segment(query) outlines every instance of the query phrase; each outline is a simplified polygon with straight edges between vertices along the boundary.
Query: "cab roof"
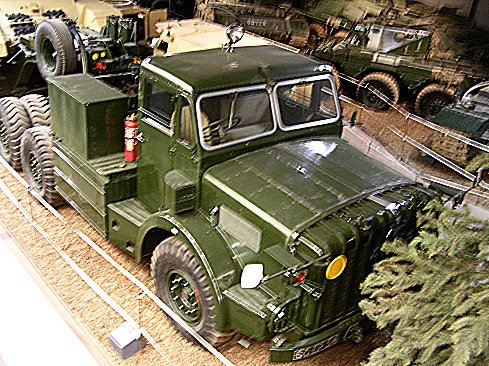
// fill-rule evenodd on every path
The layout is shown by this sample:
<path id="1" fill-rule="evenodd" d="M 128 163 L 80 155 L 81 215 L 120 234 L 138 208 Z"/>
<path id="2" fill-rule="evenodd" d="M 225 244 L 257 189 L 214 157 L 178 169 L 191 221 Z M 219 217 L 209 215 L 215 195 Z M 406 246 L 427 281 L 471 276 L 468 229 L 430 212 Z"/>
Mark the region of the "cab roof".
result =
<path id="1" fill-rule="evenodd" d="M 255 46 L 251 47 L 236 47 L 231 54 L 220 49 L 214 49 L 191 52 L 168 56 L 151 56 L 142 66 L 164 77 L 171 77 L 175 83 L 179 84 L 189 91 L 197 94 L 204 92 L 235 87 L 258 84 L 289 79 L 319 75 L 330 73 L 321 64 L 304 56 L 276 46 Z"/>

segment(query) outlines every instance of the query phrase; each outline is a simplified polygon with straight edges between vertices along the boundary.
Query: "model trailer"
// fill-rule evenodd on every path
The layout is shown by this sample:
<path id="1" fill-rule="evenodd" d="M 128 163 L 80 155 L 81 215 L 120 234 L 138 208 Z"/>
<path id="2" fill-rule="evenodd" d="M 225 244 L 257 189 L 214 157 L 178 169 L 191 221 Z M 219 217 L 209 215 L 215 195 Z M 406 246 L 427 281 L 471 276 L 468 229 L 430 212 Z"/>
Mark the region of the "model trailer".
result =
<path id="1" fill-rule="evenodd" d="M 75 1 L 71 0 L 43 0 L 35 4 L 16 0 L 1 5 L 0 12 L 0 88 L 0 96 L 14 95 L 19 96 L 29 93 L 46 91 L 45 78 L 82 72 L 98 76 L 117 78 L 118 87 L 135 90 L 134 77 L 138 74 L 139 61 L 153 52 L 145 43 L 147 37 L 154 37 L 158 35 L 154 29 L 156 22 L 166 20 L 166 9 L 153 10 L 140 8 L 132 4 L 128 5 L 113 6 L 102 1 L 96 0 Z"/>
<path id="2" fill-rule="evenodd" d="M 106 238 L 139 261 L 149 257 L 157 293 L 186 323 L 213 345 L 219 346 L 237 332 L 258 340 L 271 339 L 271 361 L 297 360 L 310 356 L 346 339 L 360 341 L 362 316 L 357 305 L 360 295 L 359 286 L 370 270 L 384 241 L 415 233 L 416 213 L 433 195 L 428 189 L 414 183 L 355 149 L 339 138 L 342 130 L 340 104 L 331 69 L 306 57 L 274 46 L 236 47 L 231 53 L 218 49 L 190 52 L 168 57 L 152 56 L 141 64 L 136 128 L 136 116 L 127 117 L 128 95 L 87 74 L 59 76 L 49 79 L 50 126 L 30 126 L 29 115 L 13 97 L 0 99 L 1 133 L 0 153 L 16 167 L 21 165 L 33 189 L 55 205 L 66 200 Z"/>

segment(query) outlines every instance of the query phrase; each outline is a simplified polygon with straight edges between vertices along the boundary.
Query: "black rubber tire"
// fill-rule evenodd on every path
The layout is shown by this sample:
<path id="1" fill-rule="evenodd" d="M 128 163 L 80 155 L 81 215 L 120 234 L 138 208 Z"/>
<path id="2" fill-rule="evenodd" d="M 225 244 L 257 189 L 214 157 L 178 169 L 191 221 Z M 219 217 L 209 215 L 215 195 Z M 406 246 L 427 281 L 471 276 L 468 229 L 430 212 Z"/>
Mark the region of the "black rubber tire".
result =
<path id="1" fill-rule="evenodd" d="M 36 60 L 41 76 L 45 79 L 49 77 L 74 73 L 76 70 L 76 53 L 72 36 L 67 25 L 62 21 L 54 19 L 42 21 L 38 26 L 36 31 L 35 42 Z"/>
<path id="2" fill-rule="evenodd" d="M 325 27 L 323 25 L 316 23 L 312 23 L 309 27 L 309 34 L 307 40 L 306 46 L 309 51 L 312 51 L 316 49 L 324 38 L 326 33 Z"/>
<path id="3" fill-rule="evenodd" d="M 342 85 L 341 84 L 341 80 L 339 75 L 339 71 L 337 67 L 334 64 L 326 62 L 324 64 L 331 66 L 332 70 L 332 74 L 335 81 L 338 93 L 342 94 L 341 93 L 342 88 L 341 90 Z"/>
<path id="4" fill-rule="evenodd" d="M 417 96 L 415 102 L 415 113 L 419 116 L 428 120 L 432 121 L 436 115 L 440 112 L 443 107 L 447 105 L 455 102 L 455 90 L 452 88 L 448 88 L 439 84 L 430 84 L 421 90 L 421 91 Z"/>
<path id="5" fill-rule="evenodd" d="M 29 184 L 32 190 L 39 194 L 45 200 L 54 207 L 58 207 L 64 204 L 64 200 L 55 189 L 55 183 L 54 162 L 52 150 L 52 139 L 50 127 L 44 126 L 36 126 L 26 130 L 22 138 L 21 153 L 22 168 L 25 175 L 25 179 Z"/>
<path id="6" fill-rule="evenodd" d="M 14 169 L 19 170 L 21 169 L 21 142 L 22 136 L 27 129 L 31 126 L 27 113 L 18 98 L 14 97 L 5 97 L 0 99 L 0 154 Z"/>
<path id="7" fill-rule="evenodd" d="M 196 332 L 214 346 L 221 345 L 230 339 L 234 333 L 224 333 L 217 331 L 215 319 L 215 299 L 204 270 L 186 244 L 179 237 L 169 237 L 161 242 L 153 253 L 151 263 L 151 270 L 158 296 Z M 175 322 L 175 326 L 190 340 L 195 339 Z M 169 283 L 174 283 L 170 287 Z"/>
<path id="8" fill-rule="evenodd" d="M 48 98 L 42 95 L 36 94 L 29 94 L 20 98 L 20 101 L 24 107 L 27 113 L 30 120 L 32 126 L 50 126 L 50 116 L 51 116 L 49 103 Z"/>
<path id="9" fill-rule="evenodd" d="M 364 77 L 357 89 L 357 100 L 373 110 L 385 110 L 389 108 L 389 104 L 376 95 L 365 87 L 367 84 L 379 91 L 395 104 L 398 102 L 400 95 L 400 87 L 398 82 L 392 75 L 382 72 L 372 72 Z"/>

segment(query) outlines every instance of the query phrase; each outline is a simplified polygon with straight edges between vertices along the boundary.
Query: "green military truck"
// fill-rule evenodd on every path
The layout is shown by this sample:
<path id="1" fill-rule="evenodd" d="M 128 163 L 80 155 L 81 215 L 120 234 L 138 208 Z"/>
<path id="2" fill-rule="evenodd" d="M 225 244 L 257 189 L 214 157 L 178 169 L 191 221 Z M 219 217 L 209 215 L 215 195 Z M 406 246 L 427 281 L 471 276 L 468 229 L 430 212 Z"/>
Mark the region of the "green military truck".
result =
<path id="1" fill-rule="evenodd" d="M 306 57 L 274 46 L 238 47 L 225 52 L 220 49 L 195 51 L 167 57 L 151 56 L 141 63 L 137 115 L 138 129 L 135 133 L 136 116 L 127 117 L 129 95 L 86 73 L 49 78 L 50 126 L 30 126 L 29 114 L 12 96 L 0 99 L 0 152 L 14 167 L 22 167 L 33 189 L 56 206 L 66 200 L 103 235 L 137 261 L 151 258 L 151 270 L 158 296 L 194 330 L 216 347 L 229 339 L 236 332 L 258 340 L 271 339 L 271 361 L 281 362 L 307 358 L 343 340 L 361 340 L 360 285 L 379 256 L 380 245 L 386 240 L 413 235 L 416 229 L 416 212 L 434 195 L 429 189 L 416 184 L 340 140 L 342 128 L 340 105 L 331 69 Z"/>

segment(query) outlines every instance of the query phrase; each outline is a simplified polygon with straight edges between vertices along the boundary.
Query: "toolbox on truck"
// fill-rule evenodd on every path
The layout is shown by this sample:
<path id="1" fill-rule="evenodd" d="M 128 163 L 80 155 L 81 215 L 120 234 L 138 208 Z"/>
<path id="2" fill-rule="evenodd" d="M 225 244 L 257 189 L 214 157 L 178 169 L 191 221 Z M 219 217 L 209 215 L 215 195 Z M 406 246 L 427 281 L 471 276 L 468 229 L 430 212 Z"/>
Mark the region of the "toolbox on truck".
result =
<path id="1" fill-rule="evenodd" d="M 107 237 L 107 204 L 134 197 L 136 193 L 136 164 L 126 163 L 123 158 L 123 141 L 124 121 L 127 111 L 128 96 L 89 75 L 78 74 L 53 78 L 49 80 L 50 101 L 52 114 L 52 127 L 56 132 L 53 142 L 57 191 L 86 219 L 103 235 Z"/>
<path id="2" fill-rule="evenodd" d="M 92 159 L 116 153 L 123 151 L 123 138 L 124 120 L 127 114 L 129 96 L 88 74 L 75 74 L 52 78 L 48 80 L 48 87 L 50 98 L 52 128 L 56 133 L 56 137 L 85 159 Z"/>

